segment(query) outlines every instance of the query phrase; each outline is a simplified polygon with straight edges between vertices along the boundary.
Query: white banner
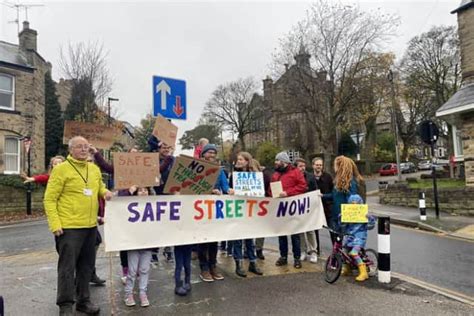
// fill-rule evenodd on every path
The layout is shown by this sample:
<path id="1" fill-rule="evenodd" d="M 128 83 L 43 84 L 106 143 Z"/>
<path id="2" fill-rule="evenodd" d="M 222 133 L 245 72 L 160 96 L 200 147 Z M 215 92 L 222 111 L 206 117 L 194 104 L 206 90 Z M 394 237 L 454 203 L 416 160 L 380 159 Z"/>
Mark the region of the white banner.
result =
<path id="1" fill-rule="evenodd" d="M 106 252 L 133 249 L 140 249 L 229 240 L 287 235 L 319 229 L 326 224 L 322 202 L 316 191 L 287 198 L 258 198 L 223 195 L 175 195 L 114 197 L 111 201 L 107 202 L 104 233 L 105 241 L 105 248 Z"/>

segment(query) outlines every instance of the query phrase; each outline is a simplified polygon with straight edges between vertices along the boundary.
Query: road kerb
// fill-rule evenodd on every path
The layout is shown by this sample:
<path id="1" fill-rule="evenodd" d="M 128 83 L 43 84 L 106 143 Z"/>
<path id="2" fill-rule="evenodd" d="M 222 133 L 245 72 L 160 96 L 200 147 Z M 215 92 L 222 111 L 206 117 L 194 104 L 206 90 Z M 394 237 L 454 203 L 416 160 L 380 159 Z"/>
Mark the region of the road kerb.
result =
<path id="1" fill-rule="evenodd" d="M 474 307 L 474 299 L 471 297 L 461 293 L 434 285 L 417 279 L 412 277 L 395 272 L 392 272 L 392 276 L 401 280 L 415 285 L 430 291 L 444 296 L 449 298 L 469 305 Z"/>

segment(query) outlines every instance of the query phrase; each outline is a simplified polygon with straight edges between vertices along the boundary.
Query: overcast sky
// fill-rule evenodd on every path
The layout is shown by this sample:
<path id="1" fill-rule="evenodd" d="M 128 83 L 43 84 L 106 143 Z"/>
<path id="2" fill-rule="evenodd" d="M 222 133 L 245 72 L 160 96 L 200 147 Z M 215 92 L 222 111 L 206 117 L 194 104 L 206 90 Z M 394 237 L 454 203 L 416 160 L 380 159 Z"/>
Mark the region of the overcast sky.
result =
<path id="1" fill-rule="evenodd" d="M 30 27 L 38 31 L 38 50 L 42 56 L 53 64 L 53 79 L 58 80 L 61 76 L 58 66 L 59 47 L 70 42 L 101 41 L 108 52 L 108 64 L 114 80 L 113 91 L 110 96 L 121 99 L 117 106 L 120 119 L 138 125 L 141 119 L 152 110 L 152 76 L 157 75 L 187 80 L 188 121 L 175 121 L 181 133 L 194 127 L 208 98 L 217 85 L 252 75 L 259 81 L 270 73 L 269 66 L 272 59 L 272 52 L 278 48 L 278 39 L 285 35 L 295 23 L 303 18 L 311 2 L 254 1 L 142 1 L 126 2 L 106 1 L 98 3 L 90 1 L 28 1 L 24 3 L 41 3 L 45 6 L 31 8 L 28 12 Z M 387 50 L 394 51 L 398 58 L 402 55 L 410 38 L 428 30 L 435 25 L 456 25 L 456 16 L 449 13 L 460 4 L 461 0 L 441 1 L 400 1 L 359 1 L 361 8 L 367 10 L 379 8 L 388 13 L 397 13 L 401 18 L 401 25 L 398 30 L 398 35 L 391 43 L 387 43 Z M 16 18 L 16 11 L 0 4 L 0 40 L 18 43 L 16 24 L 8 22 Z M 20 15 L 21 22 L 25 16 L 23 11 Z"/>

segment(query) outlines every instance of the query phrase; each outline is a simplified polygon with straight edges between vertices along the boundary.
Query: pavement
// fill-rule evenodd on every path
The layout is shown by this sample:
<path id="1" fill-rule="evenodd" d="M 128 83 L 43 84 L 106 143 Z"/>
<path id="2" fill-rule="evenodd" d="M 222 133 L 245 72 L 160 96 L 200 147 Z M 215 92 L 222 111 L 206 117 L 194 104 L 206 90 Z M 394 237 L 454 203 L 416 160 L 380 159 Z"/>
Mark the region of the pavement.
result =
<path id="1" fill-rule="evenodd" d="M 274 264 L 278 256 L 277 250 L 270 248 L 265 249 L 266 260 L 257 262 L 264 271 L 265 276 L 255 276 L 251 274 L 246 279 L 235 276 L 233 259 L 221 251 L 218 255 L 219 267 L 225 276 L 225 280 L 206 284 L 199 279 L 197 261 L 192 261 L 192 291 L 187 297 L 175 296 L 173 279 L 174 263 L 168 262 L 161 256 L 160 261 L 150 272 L 148 295 L 151 303 L 150 307 L 126 307 L 122 301 L 123 289 L 120 279 L 120 269 L 118 253 L 104 253 L 101 246 L 97 260 L 98 275 L 107 278 L 107 285 L 102 287 L 91 286 L 92 299 L 101 306 L 101 315 L 260 315 L 264 314 L 281 315 L 318 315 L 322 314 L 341 315 L 378 315 L 382 314 L 399 315 L 474 315 L 474 305 L 462 303 L 398 278 L 393 278 L 390 284 L 380 284 L 374 277 L 363 283 L 357 283 L 353 277 L 342 277 L 335 283 L 331 285 L 324 282 L 323 259 L 315 265 L 305 261 L 301 270 L 292 268 L 292 259 L 287 267 L 276 267 Z M 56 315 L 58 310 L 54 303 L 56 291 L 56 270 L 57 256 L 54 249 L 45 250 L 2 257 L 0 263 L 2 274 L 0 282 L 0 293 L 5 297 L 6 315 Z"/>
<path id="2" fill-rule="evenodd" d="M 431 209 L 426 209 L 427 221 L 420 221 L 420 213 L 418 208 L 397 206 L 381 204 L 379 202 L 379 198 L 376 191 L 368 192 L 367 201 L 369 208 L 369 212 L 377 216 L 389 216 L 392 223 L 410 227 L 447 235 L 468 240 L 474 240 L 474 217 L 457 215 L 440 211 L 439 219 L 436 218 L 435 210 Z"/>

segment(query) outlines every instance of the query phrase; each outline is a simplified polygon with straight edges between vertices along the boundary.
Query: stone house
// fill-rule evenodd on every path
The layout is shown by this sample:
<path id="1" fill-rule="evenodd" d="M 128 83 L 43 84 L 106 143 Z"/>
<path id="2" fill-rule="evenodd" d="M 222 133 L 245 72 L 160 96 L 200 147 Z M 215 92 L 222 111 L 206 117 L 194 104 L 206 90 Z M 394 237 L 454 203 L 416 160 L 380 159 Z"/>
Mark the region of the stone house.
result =
<path id="1" fill-rule="evenodd" d="M 474 186 L 474 0 L 463 0 L 458 8 L 450 13 L 457 13 L 458 23 L 458 30 L 460 42 L 461 60 L 461 68 L 463 84 L 461 88 L 443 105 L 437 110 L 436 115 L 450 123 L 452 129 L 455 160 L 459 163 L 464 163 L 466 186 Z"/>
<path id="2" fill-rule="evenodd" d="M 26 152 L 22 141 L 24 136 L 29 136 L 32 142 L 30 147 L 31 169 L 39 171 L 44 169 L 45 149 L 45 106 L 44 79 L 45 73 L 51 69 L 51 65 L 37 51 L 37 31 L 30 29 L 28 22 L 23 22 L 23 28 L 19 35 L 19 45 L 0 41 L 0 174 L 19 174 L 22 170 L 26 170 Z"/>
<path id="3" fill-rule="evenodd" d="M 322 124 L 327 83 L 326 72 L 314 72 L 310 66 L 310 56 L 302 46 L 295 58 L 296 63 L 290 66 L 285 64 L 286 71 L 275 81 L 268 77 L 263 80 L 263 96 L 255 93 L 249 105 L 254 110 L 251 129 L 252 133 L 246 135 L 244 139 L 246 146 L 251 149 L 256 147 L 264 141 L 268 141 L 289 152 L 290 158 L 304 157 L 308 158 L 322 152 L 321 141 L 322 134 L 316 128 Z"/>

